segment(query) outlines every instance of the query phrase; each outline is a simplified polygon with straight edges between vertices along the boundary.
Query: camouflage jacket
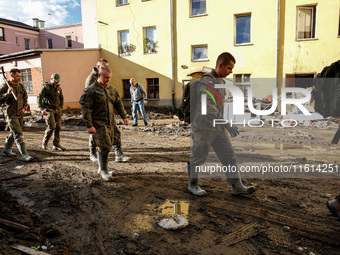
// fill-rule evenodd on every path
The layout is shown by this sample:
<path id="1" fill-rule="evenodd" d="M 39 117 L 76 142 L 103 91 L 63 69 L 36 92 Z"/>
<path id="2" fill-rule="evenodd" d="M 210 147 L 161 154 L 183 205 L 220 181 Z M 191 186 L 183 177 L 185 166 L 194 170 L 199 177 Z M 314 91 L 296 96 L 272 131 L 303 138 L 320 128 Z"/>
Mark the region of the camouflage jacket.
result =
<path id="1" fill-rule="evenodd" d="M 0 95 L 4 95 L 4 96 L 1 101 L 4 103 L 4 110 L 5 116 L 20 116 L 19 111 L 24 108 L 25 110 L 27 106 L 27 100 L 28 98 L 27 93 L 25 87 L 20 83 L 16 84 L 12 84 L 10 81 L 8 82 L 13 89 L 13 91 L 17 98 L 17 101 L 14 99 L 13 94 L 9 95 L 6 93 L 8 89 L 6 83 L 2 84 L 0 88 Z"/>
<path id="2" fill-rule="evenodd" d="M 38 107 L 42 110 L 44 109 L 49 110 L 63 109 L 64 99 L 62 91 L 60 85 L 56 86 L 54 86 L 54 84 L 50 82 L 47 82 L 42 85 L 37 100 Z"/>
<path id="3" fill-rule="evenodd" d="M 93 67 L 92 71 L 88 77 L 86 79 L 85 84 L 85 88 L 89 87 L 92 84 L 98 79 L 98 69 L 95 67 Z"/>
<path id="4" fill-rule="evenodd" d="M 202 77 L 195 87 L 192 95 L 190 108 L 194 114 L 192 121 L 192 129 L 194 130 L 212 128 L 214 119 L 223 119 L 223 105 L 225 100 L 226 90 L 222 89 L 214 88 L 214 84 L 225 84 L 225 81 L 217 76 L 216 72 L 214 70 L 206 74 L 202 76 Z M 207 114 L 202 116 L 201 112 L 201 94 L 207 94 Z"/>
<path id="5" fill-rule="evenodd" d="M 108 125 L 113 125 L 115 122 L 114 112 L 117 111 L 120 116 L 124 119 L 127 117 L 126 112 L 123 105 L 120 97 L 116 89 L 112 86 L 108 85 L 104 88 L 97 83 L 99 82 L 95 82 L 95 83 L 86 88 L 83 93 L 81 97 L 79 102 L 82 107 L 82 111 L 83 119 L 87 127 L 88 128 L 95 127 L 96 129 L 103 126 Z"/>

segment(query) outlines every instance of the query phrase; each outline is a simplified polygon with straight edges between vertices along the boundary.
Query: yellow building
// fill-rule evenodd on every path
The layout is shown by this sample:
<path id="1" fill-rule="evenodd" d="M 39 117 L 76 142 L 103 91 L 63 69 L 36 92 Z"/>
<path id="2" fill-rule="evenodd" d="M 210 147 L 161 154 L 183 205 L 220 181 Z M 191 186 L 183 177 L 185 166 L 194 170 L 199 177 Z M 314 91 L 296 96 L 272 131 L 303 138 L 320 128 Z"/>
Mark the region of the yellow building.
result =
<path id="1" fill-rule="evenodd" d="M 102 57 L 108 59 L 113 72 L 112 84 L 116 86 L 122 97 L 128 100 L 129 94 L 129 79 L 133 77 L 148 89 L 149 104 L 178 106 L 181 100 L 183 83 L 190 78 L 189 74 L 198 73 L 215 67 L 215 62 L 218 55 L 226 50 L 237 58 L 233 76 L 227 77 L 234 80 L 234 84 L 246 91 L 248 87 L 252 87 L 253 96 L 261 98 L 271 94 L 273 87 L 285 86 L 285 82 L 278 82 L 273 78 L 299 77 L 313 77 L 325 67 L 340 58 L 339 0 L 263 0 L 259 1 L 247 0 L 234 1 L 230 0 L 82 0 L 82 7 L 85 47 L 101 47 Z M 260 82 L 257 78 L 272 78 L 272 82 Z"/>

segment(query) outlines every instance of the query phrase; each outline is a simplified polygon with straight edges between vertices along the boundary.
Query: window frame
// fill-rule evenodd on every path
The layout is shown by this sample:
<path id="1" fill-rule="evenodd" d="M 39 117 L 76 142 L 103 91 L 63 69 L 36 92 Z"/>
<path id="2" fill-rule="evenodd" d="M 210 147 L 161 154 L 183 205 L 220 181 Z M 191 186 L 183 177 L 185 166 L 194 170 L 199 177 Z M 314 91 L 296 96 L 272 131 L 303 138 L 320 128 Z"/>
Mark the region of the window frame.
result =
<path id="1" fill-rule="evenodd" d="M 305 5 L 297 6 L 296 13 L 296 41 L 314 40 L 318 38 L 316 38 L 316 33 L 317 15 L 317 6 L 316 4 L 314 5 Z M 311 37 L 305 38 L 307 37 L 301 38 L 299 38 L 299 30 L 298 32 L 299 26 L 299 10 L 301 10 L 302 9 L 312 9 L 312 13 L 311 20 L 312 18 L 311 25 Z M 305 29 L 305 25 L 303 30 L 306 31 Z M 307 32 L 303 32 L 305 33 Z"/>
<path id="2" fill-rule="evenodd" d="M 197 45 L 191 45 L 191 61 L 194 62 L 200 62 L 209 61 L 208 46 L 208 44 L 201 44 Z M 207 54 L 206 58 L 196 59 L 194 59 L 195 54 L 193 53 L 195 53 L 195 49 L 198 48 L 204 48 L 205 46 Z"/>
<path id="3" fill-rule="evenodd" d="M 71 49 L 72 47 L 72 36 L 70 35 L 66 35 L 65 38 L 66 47 L 67 49 Z M 69 43 L 70 41 L 70 45 L 69 47 Z"/>
<path id="4" fill-rule="evenodd" d="M 207 1 L 205 0 L 201 0 L 199 1 L 204 1 L 205 3 L 205 11 L 204 13 L 196 14 L 194 16 L 193 11 L 193 1 L 195 0 L 190 0 L 189 3 L 189 8 L 190 14 L 189 12 L 189 17 L 195 17 L 206 16 L 207 14 Z"/>
<path id="5" fill-rule="evenodd" d="M 234 74 L 233 84 L 239 88 L 243 92 L 245 99 L 246 101 L 248 97 L 248 88 L 251 88 L 252 84 L 252 78 L 251 73 L 237 73 L 239 74 Z M 237 76 L 241 76 L 241 80 L 239 83 L 237 80 Z M 249 76 L 249 81 L 248 79 L 246 80 L 245 76 Z"/>
<path id="6" fill-rule="evenodd" d="M 157 48 L 158 48 L 157 43 L 158 45 L 157 36 L 157 30 L 156 26 L 147 26 L 149 27 L 144 27 L 143 30 L 143 53 L 146 54 L 153 54 L 158 53 Z M 146 30 L 152 28 L 156 29 L 155 30 L 155 38 L 152 38 L 156 40 L 152 42 L 154 44 L 151 50 L 150 49 L 150 53 L 146 48 L 146 45 L 145 38 L 147 38 L 146 35 L 147 35 L 147 31 Z M 149 37 L 148 39 L 150 39 Z"/>
<path id="7" fill-rule="evenodd" d="M 123 89 L 123 99 L 131 99 L 130 89 L 131 85 L 130 83 L 130 79 L 122 79 Z"/>
<path id="8" fill-rule="evenodd" d="M 128 29 L 124 30 L 120 30 L 116 32 L 118 32 L 118 56 L 122 57 L 125 56 L 131 56 L 131 51 L 126 51 L 125 50 L 122 45 L 121 42 L 121 37 L 122 39 L 121 33 L 126 32 L 128 32 L 128 43 L 125 45 L 128 45 L 129 49 L 131 45 L 130 40 L 130 34 Z M 124 50 L 122 53 L 121 50 L 122 49 Z"/>
<path id="9" fill-rule="evenodd" d="M 235 30 L 234 39 L 234 45 L 237 46 L 248 45 L 252 45 L 252 22 L 251 17 L 252 19 L 252 13 L 250 12 L 246 13 L 238 14 L 234 14 L 234 32 Z M 237 40 L 238 40 L 238 36 L 237 30 L 238 32 L 237 25 L 237 18 L 248 17 L 250 18 L 249 27 L 249 42 L 244 42 L 238 43 Z"/>
<path id="10" fill-rule="evenodd" d="M 26 69 L 21 69 L 20 71 L 22 75 L 21 76 L 21 82 L 25 87 L 27 94 L 33 94 L 33 88 L 32 73 L 30 68 Z M 28 80 L 25 79 L 28 78 Z"/>
<path id="11" fill-rule="evenodd" d="M 25 50 L 30 50 L 31 48 L 31 43 L 29 38 L 24 38 L 25 48 Z"/>
<path id="12" fill-rule="evenodd" d="M 48 38 L 46 39 L 47 41 L 47 49 L 53 49 L 53 42 L 52 38 Z M 49 42 L 49 40 L 51 43 L 51 48 Z"/>
<path id="13" fill-rule="evenodd" d="M 153 100 L 158 100 L 160 99 L 159 94 L 160 94 L 159 87 L 159 78 L 157 77 L 153 78 L 146 78 L 147 90 L 147 98 Z M 155 83 L 156 79 L 158 80 L 158 84 Z M 150 90 L 152 89 L 154 90 L 151 94 Z M 149 81 L 152 81 L 152 84 L 149 83 Z M 154 94 L 151 96 L 149 95 Z M 158 94 L 158 98 L 157 96 Z"/>
<path id="14" fill-rule="evenodd" d="M 4 27 L 0 27 L 0 31 L 2 31 L 2 36 L 0 36 L 0 41 L 6 41 L 5 36 L 5 28 Z"/>
<path id="15" fill-rule="evenodd" d="M 126 3 L 119 4 L 119 0 L 116 0 L 116 5 L 117 7 L 122 6 L 129 5 L 129 0 L 123 0 L 121 1 L 126 1 Z"/>

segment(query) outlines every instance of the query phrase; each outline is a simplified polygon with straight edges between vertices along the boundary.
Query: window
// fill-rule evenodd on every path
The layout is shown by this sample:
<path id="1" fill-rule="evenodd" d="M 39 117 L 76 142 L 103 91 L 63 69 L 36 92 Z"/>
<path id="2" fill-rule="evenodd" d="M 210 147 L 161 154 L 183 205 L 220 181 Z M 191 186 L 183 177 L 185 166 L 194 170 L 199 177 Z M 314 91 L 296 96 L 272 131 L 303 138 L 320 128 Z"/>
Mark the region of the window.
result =
<path id="1" fill-rule="evenodd" d="M 234 77 L 234 85 L 241 89 L 245 97 L 245 101 L 247 99 L 248 95 L 248 88 L 250 88 L 251 84 L 251 74 L 235 74 Z"/>
<path id="2" fill-rule="evenodd" d="M 16 37 L 16 45 L 20 46 L 18 45 L 20 45 L 19 37 Z"/>
<path id="3" fill-rule="evenodd" d="M 125 99 L 129 99 L 131 98 L 130 91 L 130 80 L 128 79 L 124 79 L 122 80 L 123 84 L 123 94 L 124 92 L 123 97 Z"/>
<path id="4" fill-rule="evenodd" d="M 25 43 L 25 50 L 30 50 L 31 48 L 30 39 L 25 39 L 27 38 L 24 39 Z"/>
<path id="5" fill-rule="evenodd" d="M 192 61 L 207 61 L 208 59 L 208 49 L 207 45 L 198 45 L 196 46 L 192 46 Z"/>
<path id="6" fill-rule="evenodd" d="M 66 48 L 72 48 L 72 41 L 71 36 L 67 36 L 65 37 L 66 39 Z"/>
<path id="7" fill-rule="evenodd" d="M 244 14 L 242 15 L 237 15 L 235 16 L 236 30 L 236 37 L 235 44 L 250 44 L 251 42 L 251 14 Z"/>
<path id="8" fill-rule="evenodd" d="M 190 0 L 190 8 L 191 12 L 190 16 L 198 16 L 205 15 L 206 13 L 206 0 Z"/>
<path id="9" fill-rule="evenodd" d="M 127 30 L 123 31 L 118 32 L 119 42 L 119 47 L 118 52 L 119 50 L 119 56 L 129 56 L 131 51 L 130 50 L 130 44 L 129 31 Z"/>
<path id="10" fill-rule="evenodd" d="M 24 69 L 19 71 L 21 71 L 21 81 L 23 82 L 20 82 L 24 85 L 27 92 L 27 93 L 32 94 L 33 92 L 33 87 L 32 80 L 31 69 Z"/>
<path id="11" fill-rule="evenodd" d="M 48 49 L 53 49 L 53 45 L 52 38 L 48 38 L 50 39 L 47 39 L 47 43 Z"/>
<path id="12" fill-rule="evenodd" d="M 128 4 L 128 0 L 117 0 L 117 6 L 125 5 Z"/>
<path id="13" fill-rule="evenodd" d="M 311 39 L 315 38 L 315 28 L 316 10 L 316 6 L 302 6 L 297 8 L 297 40 L 306 39 Z"/>
<path id="14" fill-rule="evenodd" d="M 0 26 L 0 41 L 5 41 L 5 35 L 4 28 L 1 28 Z"/>
<path id="15" fill-rule="evenodd" d="M 35 41 L 35 48 L 38 48 L 38 43 L 39 42 Z"/>
<path id="16" fill-rule="evenodd" d="M 159 97 L 159 78 L 147 78 L 147 90 L 148 98 L 154 98 L 158 99 Z"/>
<path id="17" fill-rule="evenodd" d="M 156 31 L 156 27 L 146 27 L 148 28 L 144 28 L 144 40 L 143 38 L 144 44 L 144 53 L 157 53 L 157 47 Z"/>

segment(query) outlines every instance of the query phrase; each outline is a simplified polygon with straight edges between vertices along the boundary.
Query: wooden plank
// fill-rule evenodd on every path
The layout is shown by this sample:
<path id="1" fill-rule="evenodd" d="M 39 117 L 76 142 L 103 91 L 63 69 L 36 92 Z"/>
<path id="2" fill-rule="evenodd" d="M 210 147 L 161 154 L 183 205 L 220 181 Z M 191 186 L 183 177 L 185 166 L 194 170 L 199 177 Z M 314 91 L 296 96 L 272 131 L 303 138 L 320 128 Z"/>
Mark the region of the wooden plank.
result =
<path id="1" fill-rule="evenodd" d="M 23 231 L 29 230 L 30 228 L 24 225 L 13 222 L 3 219 L 0 218 L 0 224 L 2 224 L 6 226 L 10 227 Z"/>
<path id="2" fill-rule="evenodd" d="M 340 127 L 335 134 L 331 143 L 332 144 L 338 144 L 338 143 L 340 139 Z"/>
<path id="3" fill-rule="evenodd" d="M 50 254 L 40 251 L 38 251 L 34 249 L 18 244 L 16 244 L 11 246 L 13 249 L 18 250 L 24 253 L 32 255 L 48 255 Z"/>

